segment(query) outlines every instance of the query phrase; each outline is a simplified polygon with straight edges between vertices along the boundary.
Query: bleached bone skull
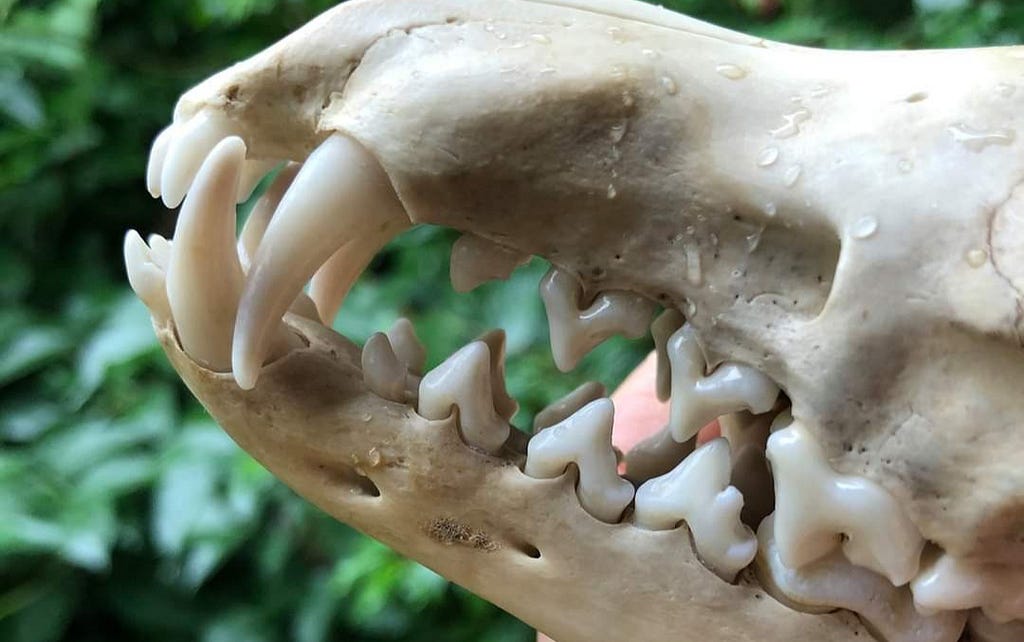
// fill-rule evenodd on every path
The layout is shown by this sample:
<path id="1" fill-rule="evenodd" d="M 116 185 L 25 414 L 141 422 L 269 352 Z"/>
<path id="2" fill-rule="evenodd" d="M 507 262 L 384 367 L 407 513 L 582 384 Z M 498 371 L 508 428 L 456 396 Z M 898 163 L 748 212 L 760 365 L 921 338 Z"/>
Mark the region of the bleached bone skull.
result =
<path id="1" fill-rule="evenodd" d="M 187 385 L 236 441 L 290 486 L 329 513 L 460 583 L 563 642 L 603 640 L 826 640 L 953 641 L 966 629 L 982 640 L 1024 640 L 1024 307 L 1024 101 L 1024 48 L 860 53 L 820 51 L 762 41 L 629 0 L 360 0 L 333 9 L 276 45 L 187 91 L 151 152 L 148 187 L 171 208 L 185 199 L 173 242 L 129 234 L 125 250 L 131 284 L 149 307 L 167 354 Z M 614 408 L 597 383 L 582 387 L 541 414 L 532 439 L 509 427 L 517 406 L 504 390 L 504 342 L 499 331 L 470 344 L 428 374 L 412 327 L 403 322 L 359 348 L 327 327 L 351 284 L 381 246 L 405 228 L 424 222 L 465 231 L 453 251 L 453 283 L 462 290 L 505 275 L 533 254 L 556 265 L 542 284 L 557 365 L 565 370 L 611 334 L 643 335 L 658 305 L 666 309 L 652 325 L 660 358 L 659 393 L 673 401 L 669 426 L 627 454 L 622 478 L 609 440 Z M 235 248 L 235 202 L 280 161 L 292 161 L 257 206 Z M 725 437 L 696 447 L 697 429 L 720 415 Z"/>

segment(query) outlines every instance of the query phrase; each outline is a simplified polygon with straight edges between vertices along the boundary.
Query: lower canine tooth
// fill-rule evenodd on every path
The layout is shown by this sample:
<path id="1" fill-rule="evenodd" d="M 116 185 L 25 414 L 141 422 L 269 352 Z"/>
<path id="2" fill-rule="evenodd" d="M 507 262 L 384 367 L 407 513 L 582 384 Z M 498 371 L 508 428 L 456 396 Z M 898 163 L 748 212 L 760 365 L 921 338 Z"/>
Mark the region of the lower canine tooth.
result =
<path id="1" fill-rule="evenodd" d="M 695 549 L 708 568 L 727 581 L 732 581 L 737 573 L 754 559 L 757 549 L 757 542 L 753 532 L 739 521 L 744 498 L 735 487 L 729 486 L 731 456 L 728 442 L 721 437 L 701 446 L 668 474 L 647 481 L 636 491 L 634 521 L 638 527 L 654 530 L 666 530 L 674 528 L 681 520 L 686 522 L 693 536 Z"/>
<path id="2" fill-rule="evenodd" d="M 127 233 L 124 243 L 124 255 L 128 279 L 132 288 L 149 310 L 158 323 L 164 323 L 171 319 L 170 305 L 167 299 L 164 270 L 155 260 L 150 249 L 136 231 L 132 230 Z"/>
<path id="3" fill-rule="evenodd" d="M 599 294 L 593 303 L 584 311 L 579 308 L 582 289 L 570 273 L 553 267 L 541 281 L 540 292 L 546 308 L 550 331 L 551 347 L 556 366 L 563 372 L 571 371 L 582 357 L 606 339 L 616 334 L 622 334 L 629 338 L 640 338 L 647 332 L 649 322 L 654 310 L 655 305 L 638 294 L 622 291 L 610 291 Z"/>
<path id="4" fill-rule="evenodd" d="M 166 206 L 174 209 L 182 202 L 203 162 L 215 146 L 233 133 L 231 124 L 225 116 L 213 112 L 205 111 L 196 115 L 187 122 L 177 127 L 173 139 L 170 143 L 161 170 L 160 194 Z M 235 194 L 231 194 L 234 204 Z M 237 184 L 235 188 L 237 194 Z"/>
<path id="5" fill-rule="evenodd" d="M 539 479 L 548 479 L 561 477 L 570 463 L 576 463 L 580 475 L 577 492 L 582 507 L 595 518 L 608 523 L 616 523 L 634 496 L 633 485 L 618 476 L 616 455 L 611 443 L 611 433 L 614 416 L 614 405 L 607 398 L 593 401 L 565 420 L 538 433 L 530 438 L 524 474 Z"/>
<path id="6" fill-rule="evenodd" d="M 657 398 L 661 401 L 669 401 L 671 394 L 671 367 L 667 350 L 668 339 L 685 323 L 685 317 L 675 309 L 667 309 L 659 315 L 651 325 L 651 332 L 655 347 L 655 351 L 657 360 L 656 389 Z"/>
<path id="7" fill-rule="evenodd" d="M 777 430 L 768 438 L 767 453 L 775 480 L 775 536 L 781 559 L 787 567 L 797 569 L 824 557 L 842 545 L 843 552 L 851 562 L 881 574 L 896 586 L 903 586 L 917 574 L 924 540 L 894 498 L 879 485 L 864 478 L 837 474 L 830 466 L 824 452 L 807 430 L 796 420 L 788 427 Z"/>
<path id="8" fill-rule="evenodd" d="M 548 405 L 535 416 L 533 427 L 535 433 L 563 421 L 589 403 L 608 395 L 604 384 L 591 381 L 582 384 L 564 396 Z"/>
<path id="9" fill-rule="evenodd" d="M 1011 566 L 1003 564 L 984 564 L 957 558 L 942 552 L 933 559 L 911 583 L 915 603 L 923 610 L 929 611 L 980 608 L 987 617 L 998 623 L 1003 623 L 1013 620 L 1024 620 L 1024 566 Z"/>
<path id="10" fill-rule="evenodd" d="M 505 279 L 517 268 L 529 262 L 531 256 L 503 246 L 484 238 L 470 234 L 463 234 L 452 246 L 450 266 L 450 277 L 455 292 L 469 292 L 482 284 L 492 280 Z"/>
<path id="11" fill-rule="evenodd" d="M 968 620 L 968 628 L 971 637 L 969 639 L 973 642 L 1019 642 L 1024 639 L 1024 620 L 1019 620 L 1002 623 L 998 623 L 987 617 L 978 609 L 970 613 Z"/>

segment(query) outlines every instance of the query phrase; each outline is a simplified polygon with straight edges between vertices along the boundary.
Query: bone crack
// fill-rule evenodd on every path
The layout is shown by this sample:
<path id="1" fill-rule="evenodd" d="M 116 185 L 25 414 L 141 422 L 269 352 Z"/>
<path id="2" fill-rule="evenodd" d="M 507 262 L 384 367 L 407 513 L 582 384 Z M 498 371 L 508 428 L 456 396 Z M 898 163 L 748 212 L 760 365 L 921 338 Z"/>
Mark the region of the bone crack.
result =
<path id="1" fill-rule="evenodd" d="M 541 431 L 532 437 L 528 446 L 525 474 L 538 479 L 552 479 L 563 475 L 572 462 L 580 469 L 577 493 L 581 506 L 592 516 L 604 522 L 616 523 L 633 498 L 634 490 L 632 484 L 618 476 L 616 455 L 611 443 L 611 433 L 614 415 L 614 406 L 610 399 L 603 398 L 591 402 L 566 419 Z"/>
<path id="2" fill-rule="evenodd" d="M 499 414 L 494 405 L 494 388 L 500 384 L 493 379 L 492 352 L 485 341 L 474 341 L 456 352 L 440 365 L 429 372 L 422 379 L 419 389 L 418 413 L 428 420 L 442 420 L 451 416 L 453 407 L 458 408 L 458 427 L 465 442 L 469 445 L 491 454 L 498 452 L 509 437 L 511 427 Z"/>
<path id="3" fill-rule="evenodd" d="M 846 558 L 853 563 L 881 574 L 896 586 L 903 586 L 917 575 L 924 540 L 896 500 L 882 487 L 866 478 L 838 474 L 830 466 L 822 448 L 797 419 L 787 427 L 776 430 L 768 439 L 767 452 L 775 482 L 775 536 L 782 561 L 789 568 L 799 569 L 828 555 L 841 546 Z"/>
<path id="4" fill-rule="evenodd" d="M 739 571 L 754 559 L 757 549 L 754 533 L 739 520 L 744 498 L 735 487 L 729 485 L 731 463 L 730 446 L 724 438 L 718 438 L 699 447 L 669 473 L 646 482 L 636 491 L 634 521 L 637 526 L 651 530 L 666 530 L 674 528 L 681 520 L 686 522 L 692 534 L 696 551 L 707 567 L 723 579 L 731 582 Z"/>
<path id="5" fill-rule="evenodd" d="M 536 415 L 533 423 L 534 433 L 538 432 L 563 421 L 575 413 L 588 403 L 607 396 L 606 386 L 598 382 L 590 381 L 582 384 L 562 397 L 549 404 Z"/>
<path id="6" fill-rule="evenodd" d="M 1014 620 L 1024 620 L 1024 566 L 1014 566 L 1006 564 L 987 564 L 963 559 L 941 552 L 933 557 L 910 584 L 918 608 L 926 612 L 980 608 L 986 617 L 997 623 L 1004 623 Z"/>
<path id="7" fill-rule="evenodd" d="M 631 292 L 614 290 L 598 294 L 593 303 L 585 309 L 580 310 L 580 302 L 583 292 L 581 287 L 569 272 L 553 267 L 541 281 L 540 292 L 548 317 L 552 353 L 556 366 L 563 372 L 570 372 L 584 355 L 605 340 L 616 334 L 621 334 L 629 338 L 639 338 L 645 336 L 655 305 L 640 295 Z"/>
<path id="8" fill-rule="evenodd" d="M 770 378 L 751 366 L 728 362 L 720 365 L 711 374 L 705 375 L 707 364 L 698 343 L 693 327 L 686 323 L 669 338 L 666 348 L 671 369 L 671 399 L 669 424 L 674 438 L 680 442 L 688 441 L 704 426 L 724 414 L 747 410 L 757 415 L 772 410 L 779 393 L 779 388 Z"/>
<path id="9" fill-rule="evenodd" d="M 671 367 L 667 348 L 669 339 L 685 322 L 685 316 L 680 312 L 672 308 L 664 310 L 655 320 L 650 328 L 655 347 L 657 361 L 656 382 L 656 390 L 657 398 L 661 401 L 668 401 L 671 396 Z"/>
<path id="10" fill-rule="evenodd" d="M 468 292 L 489 281 L 507 279 L 515 269 L 528 263 L 532 257 L 479 236 L 467 233 L 463 235 L 452 245 L 450 267 L 450 277 L 453 288 L 460 293 Z"/>

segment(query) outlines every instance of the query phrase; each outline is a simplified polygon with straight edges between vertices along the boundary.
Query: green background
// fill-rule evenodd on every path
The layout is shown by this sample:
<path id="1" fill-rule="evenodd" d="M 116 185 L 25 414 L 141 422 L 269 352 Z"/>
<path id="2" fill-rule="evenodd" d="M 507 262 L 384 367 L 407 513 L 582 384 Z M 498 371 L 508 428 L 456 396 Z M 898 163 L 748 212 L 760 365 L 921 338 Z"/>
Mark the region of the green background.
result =
<path id="1" fill-rule="evenodd" d="M 284 488 L 225 437 L 180 385 L 154 342 L 147 315 L 127 289 L 120 245 L 127 227 L 170 235 L 174 216 L 145 195 L 143 173 L 150 140 L 169 119 L 176 95 L 199 79 L 269 44 L 333 3 L 322 0 L 0 0 L 0 641 L 105 640 L 528 640 L 532 633 L 520 623 L 420 566 L 334 522 Z M 449 231 L 424 228 L 406 233 L 377 258 L 346 304 L 337 327 L 359 342 L 403 314 L 412 318 L 435 363 L 487 328 L 502 326 L 509 331 L 509 388 L 524 407 L 519 426 L 548 401 L 588 377 L 616 383 L 648 348 L 644 342 L 612 341 L 588 357 L 579 371 L 567 377 L 554 372 L 536 285 L 545 268 L 538 259 L 506 283 L 490 284 L 469 295 L 456 296 L 447 282 Z M 796 43 L 851 48 L 949 46 L 1017 43 L 1024 27 L 1024 2 L 941 0 L 677 0 L 666 5 L 721 24 Z"/>

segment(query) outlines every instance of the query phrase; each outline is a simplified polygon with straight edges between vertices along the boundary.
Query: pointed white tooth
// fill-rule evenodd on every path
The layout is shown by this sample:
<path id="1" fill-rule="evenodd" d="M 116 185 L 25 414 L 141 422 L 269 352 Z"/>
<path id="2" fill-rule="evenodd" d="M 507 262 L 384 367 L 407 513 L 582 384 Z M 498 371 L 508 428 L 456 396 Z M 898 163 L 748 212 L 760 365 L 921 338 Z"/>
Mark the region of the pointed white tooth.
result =
<path id="1" fill-rule="evenodd" d="M 927 612 L 981 608 L 986 617 L 998 623 L 1004 623 L 1014 620 L 1024 620 L 1024 565 L 986 564 L 963 559 L 941 552 L 933 557 L 917 577 L 910 584 L 917 607 Z"/>
<path id="2" fill-rule="evenodd" d="M 617 458 L 611 443 L 611 433 L 614 416 L 614 406 L 610 399 L 604 398 L 591 402 L 565 420 L 534 435 L 529 442 L 524 474 L 539 479 L 549 479 L 561 476 L 570 463 L 575 463 L 579 470 L 577 494 L 583 508 L 594 517 L 608 523 L 616 523 L 634 496 L 633 485 L 617 475 Z"/>
<path id="3" fill-rule="evenodd" d="M 255 255 L 239 308 L 232 357 L 236 380 L 243 389 L 254 387 L 267 348 L 270 328 L 274 328 L 307 281 L 331 255 L 342 251 L 347 258 L 342 265 L 344 278 L 331 274 L 332 298 L 318 300 L 315 291 L 313 298 L 323 319 L 332 317 L 327 308 L 334 307 L 333 293 L 348 290 L 352 280 L 362 271 L 376 252 L 410 223 L 384 171 L 370 153 L 354 140 L 335 133 L 317 148 L 302 167 L 269 224 Z"/>
<path id="4" fill-rule="evenodd" d="M 696 437 L 684 442 L 675 441 L 667 424 L 654 434 L 634 445 L 625 455 L 625 477 L 635 484 L 643 483 L 648 480 L 668 473 L 693 452 L 696 444 Z"/>
<path id="5" fill-rule="evenodd" d="M 728 442 L 720 437 L 701 446 L 669 473 L 645 482 L 636 492 L 634 522 L 638 527 L 654 530 L 674 529 L 681 520 L 686 522 L 692 535 L 696 551 L 707 567 L 726 581 L 731 582 L 737 573 L 754 559 L 757 549 L 757 542 L 753 532 L 739 521 L 744 498 L 735 487 L 729 485 L 731 456 Z"/>
<path id="6" fill-rule="evenodd" d="M 669 339 L 685 322 L 685 318 L 679 311 L 670 308 L 663 311 L 651 325 L 651 332 L 655 347 L 657 362 L 656 385 L 656 396 L 661 401 L 666 401 L 670 399 L 671 393 L 671 368 L 667 348 Z"/>
<path id="7" fill-rule="evenodd" d="M 203 111 L 178 127 L 166 153 L 166 158 L 161 169 L 160 191 L 164 204 L 170 208 L 175 208 L 181 203 L 192 184 L 197 173 L 208 155 L 215 146 L 233 133 L 231 124 L 225 116 L 213 112 Z M 234 204 L 234 193 L 232 197 Z"/>
<path id="8" fill-rule="evenodd" d="M 973 642 L 1019 642 L 1024 639 L 1024 620 L 1018 620 L 1002 623 L 996 622 L 986 616 L 979 610 L 970 611 L 968 622 L 968 629 L 971 637 L 969 639 Z"/>
<path id="9" fill-rule="evenodd" d="M 157 198 L 161 196 L 161 177 L 167 154 L 175 134 L 176 127 L 173 123 L 159 133 L 152 144 L 147 166 L 147 174 L 146 178 L 147 188 L 152 197 Z"/>
<path id="10" fill-rule="evenodd" d="M 124 256 L 128 279 L 132 288 L 149 310 L 151 314 L 158 323 L 162 324 L 171 319 L 170 305 L 167 299 L 164 270 L 153 260 L 150 249 L 135 230 L 131 230 L 126 235 L 124 243 Z"/>
<path id="11" fill-rule="evenodd" d="M 400 316 L 386 333 L 396 356 L 404 365 L 409 372 L 418 375 L 423 373 L 426 361 L 426 351 L 415 332 L 413 325 L 408 319 Z"/>
<path id="12" fill-rule="evenodd" d="M 520 405 L 507 393 L 505 372 L 506 350 L 506 335 L 504 330 L 496 329 L 483 334 L 478 340 L 488 345 L 490 357 L 490 375 L 494 408 L 500 417 L 509 422 L 518 411 Z"/>
<path id="13" fill-rule="evenodd" d="M 162 236 L 156 233 L 148 235 L 147 240 L 150 250 L 151 257 L 154 263 L 164 271 L 168 268 L 170 262 L 171 250 L 171 242 Z"/>
<path id="14" fill-rule="evenodd" d="M 843 608 L 856 613 L 886 640 L 893 642 L 957 642 L 964 627 L 967 612 L 949 612 L 933 615 L 922 615 L 915 607 L 908 587 L 895 587 L 884 577 L 870 570 L 851 564 L 838 550 L 815 562 L 799 569 L 787 568 L 779 554 L 774 534 L 774 516 L 767 516 L 758 528 L 760 551 L 757 557 L 757 574 L 768 592 L 785 604 L 792 604 L 797 610 L 824 613 Z"/>
<path id="15" fill-rule="evenodd" d="M 505 280 L 517 268 L 528 263 L 532 257 L 479 236 L 467 233 L 463 235 L 452 245 L 450 267 L 450 278 L 454 290 L 461 293 L 468 292 L 482 284 L 492 280 Z"/>
<path id="16" fill-rule="evenodd" d="M 775 482 L 775 536 L 781 558 L 787 567 L 798 569 L 826 556 L 841 545 L 846 558 L 853 563 L 882 574 L 894 585 L 903 586 L 917 574 L 924 540 L 896 500 L 881 486 L 865 478 L 838 474 L 831 468 L 822 448 L 799 421 L 795 420 L 789 427 L 774 432 L 768 439 L 767 452 Z"/>
<path id="17" fill-rule="evenodd" d="M 252 195 L 255 189 L 266 175 L 278 165 L 280 160 L 247 160 L 243 165 L 236 197 L 236 203 L 242 203 L 248 200 Z"/>
<path id="18" fill-rule="evenodd" d="M 244 270 L 248 270 L 274 213 L 277 209 L 284 195 L 293 182 L 301 167 L 299 163 L 290 163 L 280 172 L 271 185 L 258 201 L 250 213 L 244 225 L 238 241 L 238 253 Z"/>
<path id="19" fill-rule="evenodd" d="M 563 421 L 578 411 L 584 406 L 593 401 L 607 396 L 607 390 L 603 384 L 594 381 L 590 381 L 582 384 L 562 397 L 554 401 L 539 412 L 534 418 L 533 427 L 535 433 Z"/>
<path id="20" fill-rule="evenodd" d="M 461 348 L 440 365 L 426 374 L 421 381 L 419 389 L 418 414 L 429 420 L 442 420 L 451 416 L 453 406 L 458 407 L 458 426 L 465 442 L 469 445 L 492 454 L 498 452 L 507 440 L 510 433 L 510 425 L 499 416 L 494 407 L 491 375 L 492 367 L 489 346 L 481 341 L 475 341 Z"/>
<path id="21" fill-rule="evenodd" d="M 646 333 L 655 305 L 639 295 L 623 291 L 602 292 L 586 310 L 579 309 L 582 291 L 574 276 L 554 266 L 541 281 L 540 291 L 546 310 L 549 323 L 551 349 L 556 366 L 563 372 L 571 371 L 582 357 L 603 341 L 616 334 L 622 334 L 629 338 L 640 338 Z"/>
<path id="22" fill-rule="evenodd" d="M 671 336 L 666 347 L 671 366 L 671 391 L 670 424 L 675 439 L 681 442 L 690 439 L 704 426 L 724 414 L 745 410 L 758 414 L 772 410 L 779 393 L 779 388 L 770 378 L 752 367 L 733 363 L 723 363 L 710 375 L 705 376 L 706 363 L 691 325 L 686 324 Z"/>
<path id="23" fill-rule="evenodd" d="M 397 358 L 387 335 L 378 332 L 372 335 L 365 344 L 362 352 L 361 363 L 364 381 L 371 391 L 382 398 L 401 403 L 406 403 L 408 399 L 406 388 L 408 369 Z"/>

